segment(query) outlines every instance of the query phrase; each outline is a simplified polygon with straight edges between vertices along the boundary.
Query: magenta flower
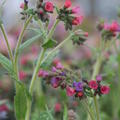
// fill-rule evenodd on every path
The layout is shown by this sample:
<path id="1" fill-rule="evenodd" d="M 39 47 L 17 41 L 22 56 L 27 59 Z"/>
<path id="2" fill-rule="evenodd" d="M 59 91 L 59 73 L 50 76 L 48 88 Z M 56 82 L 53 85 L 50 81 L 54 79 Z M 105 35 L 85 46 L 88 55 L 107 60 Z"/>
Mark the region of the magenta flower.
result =
<path id="1" fill-rule="evenodd" d="M 96 78 L 96 80 L 100 82 L 102 80 L 102 76 L 101 75 L 97 75 Z"/>
<path id="2" fill-rule="evenodd" d="M 76 7 L 72 8 L 72 13 L 75 14 L 79 14 L 80 12 L 80 7 L 78 6 L 74 6 Z"/>
<path id="3" fill-rule="evenodd" d="M 52 68 L 52 72 L 56 72 L 57 71 L 56 67 L 53 66 Z"/>
<path id="4" fill-rule="evenodd" d="M 39 69 L 38 76 L 39 77 L 47 77 L 48 76 L 48 72 L 41 69 L 40 71 Z"/>
<path id="5" fill-rule="evenodd" d="M 60 112 L 61 110 L 61 104 L 60 103 L 56 103 L 54 109 L 55 112 Z"/>
<path id="6" fill-rule="evenodd" d="M 90 80 L 88 84 L 90 88 L 96 90 L 98 87 L 98 85 L 96 81 L 95 80 L 91 80 L 91 82 Z"/>
<path id="7" fill-rule="evenodd" d="M 81 24 L 83 20 L 83 16 L 78 16 L 80 17 L 75 17 L 72 22 L 72 25 L 77 25 Z"/>
<path id="8" fill-rule="evenodd" d="M 66 91 L 68 96 L 73 96 L 75 94 L 75 90 L 71 87 L 67 86 Z"/>
<path id="9" fill-rule="evenodd" d="M 56 66 L 57 69 L 63 69 L 65 67 L 59 62 Z"/>
<path id="10" fill-rule="evenodd" d="M 46 2 L 45 5 L 45 10 L 48 12 L 53 12 L 54 7 L 52 2 Z"/>
<path id="11" fill-rule="evenodd" d="M 118 30 L 119 26 L 118 22 L 117 21 L 113 21 L 111 25 L 110 26 L 110 30 L 114 32 L 116 32 Z"/>
<path id="12" fill-rule="evenodd" d="M 100 90 L 102 94 L 108 94 L 110 90 L 109 86 L 101 86 Z"/>
<path id="13" fill-rule="evenodd" d="M 20 71 L 19 74 L 19 79 L 22 80 L 26 78 L 27 76 L 27 75 L 24 71 Z"/>
<path id="14" fill-rule="evenodd" d="M 71 7 L 72 3 L 71 4 L 71 0 L 66 0 L 64 6 L 66 8 L 67 8 Z"/>

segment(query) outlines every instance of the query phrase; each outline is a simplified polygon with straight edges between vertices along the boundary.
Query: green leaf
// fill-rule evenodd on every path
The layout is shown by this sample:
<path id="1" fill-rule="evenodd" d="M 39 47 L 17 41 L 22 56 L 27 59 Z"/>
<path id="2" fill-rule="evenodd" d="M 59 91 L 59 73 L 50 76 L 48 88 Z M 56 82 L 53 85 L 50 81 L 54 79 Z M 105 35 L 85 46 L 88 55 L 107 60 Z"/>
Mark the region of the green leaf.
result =
<path id="1" fill-rule="evenodd" d="M 42 32 L 41 34 L 35 36 L 30 39 L 29 39 L 22 44 L 19 49 L 19 51 L 21 51 L 25 48 L 28 47 L 34 42 L 38 40 L 40 40 L 38 39 L 42 36 Z"/>
<path id="2" fill-rule="evenodd" d="M 16 95 L 14 99 L 14 103 L 16 116 L 17 120 L 24 120 L 25 118 L 26 111 L 27 107 L 27 102 L 26 91 L 25 87 L 23 83 L 20 84 L 16 83 Z"/>
<path id="3" fill-rule="evenodd" d="M 52 48 L 56 45 L 57 42 L 54 40 L 50 39 L 41 46 L 45 48 L 45 49 Z"/>
<path id="4" fill-rule="evenodd" d="M 6 57 L 0 53 L 0 63 L 8 72 L 13 80 L 17 80 L 17 78 L 16 73 L 15 73 L 13 68 L 12 65 L 11 61 Z"/>
<path id="5" fill-rule="evenodd" d="M 54 58 L 59 54 L 59 50 L 58 50 L 52 54 L 45 62 L 43 59 L 44 63 L 43 61 L 40 67 L 44 69 L 46 69 L 50 66 L 53 61 Z M 49 54 L 49 53 L 50 52 L 46 53 Z"/>
<path id="6" fill-rule="evenodd" d="M 66 104 L 64 104 L 64 109 L 63 120 L 68 120 L 68 112 Z"/>

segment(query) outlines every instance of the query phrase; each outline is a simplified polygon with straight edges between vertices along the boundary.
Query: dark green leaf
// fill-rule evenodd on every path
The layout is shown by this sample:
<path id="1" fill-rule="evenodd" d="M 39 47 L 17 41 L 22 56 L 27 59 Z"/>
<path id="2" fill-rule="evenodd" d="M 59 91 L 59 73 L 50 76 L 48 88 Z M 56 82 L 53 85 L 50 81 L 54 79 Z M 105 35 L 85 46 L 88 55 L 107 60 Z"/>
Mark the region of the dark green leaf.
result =
<path id="1" fill-rule="evenodd" d="M 52 48 L 56 45 L 57 42 L 54 40 L 50 39 L 41 46 L 45 48 L 45 49 Z"/>

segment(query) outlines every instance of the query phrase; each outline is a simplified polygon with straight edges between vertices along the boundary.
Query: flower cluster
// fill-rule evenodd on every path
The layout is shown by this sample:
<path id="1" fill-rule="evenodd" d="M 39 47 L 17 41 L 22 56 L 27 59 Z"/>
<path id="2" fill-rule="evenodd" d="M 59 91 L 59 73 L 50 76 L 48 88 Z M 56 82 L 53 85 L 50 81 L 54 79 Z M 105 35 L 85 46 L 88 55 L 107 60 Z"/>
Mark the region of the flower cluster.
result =
<path id="1" fill-rule="evenodd" d="M 83 44 L 86 40 L 88 36 L 88 32 L 77 31 L 76 33 L 75 31 L 75 33 L 72 37 L 73 44 L 83 45 Z"/>
<path id="2" fill-rule="evenodd" d="M 48 1 L 47 2 L 43 2 L 43 0 L 39 0 L 37 3 L 36 9 L 36 13 L 39 19 L 40 19 L 44 22 L 49 20 L 49 16 L 48 13 L 53 13 L 54 7 L 53 3 Z"/>
<path id="3" fill-rule="evenodd" d="M 64 22 L 66 30 L 70 29 L 71 30 L 73 25 L 80 25 L 81 24 L 83 20 L 83 16 L 82 15 L 78 15 L 80 12 L 80 8 L 78 6 L 71 8 L 69 8 L 73 5 L 72 4 L 70 0 L 66 0 L 64 6 L 64 7 L 59 10 L 58 11 L 58 19 Z"/>
<path id="4" fill-rule="evenodd" d="M 75 73 L 70 70 L 69 70 L 65 68 L 64 67 L 59 60 L 54 60 L 53 63 L 54 66 L 53 66 L 51 71 L 47 71 L 41 70 L 39 71 L 38 76 L 43 78 L 45 79 L 47 84 L 52 84 L 50 85 L 54 88 L 58 88 L 59 87 L 63 89 L 66 89 L 66 92 L 68 96 L 72 96 L 76 97 L 80 99 L 83 99 L 87 97 L 87 96 L 92 97 L 98 95 L 100 96 L 104 94 L 108 94 L 110 89 L 109 86 L 103 85 L 102 86 L 101 80 L 102 82 L 102 78 L 99 74 L 96 78 L 96 80 L 89 80 L 91 81 L 85 80 L 84 79 L 77 77 L 79 76 L 78 73 Z"/>
<path id="5" fill-rule="evenodd" d="M 101 21 L 97 26 L 98 30 L 102 32 L 102 36 L 104 40 L 111 40 L 112 38 L 117 36 L 117 32 L 118 34 L 120 31 L 120 26 L 117 21 L 114 21 L 110 24 L 103 21 Z"/>
<path id="6" fill-rule="evenodd" d="M 21 3 L 20 7 L 23 11 L 20 13 L 23 15 L 22 18 L 23 20 L 27 18 L 26 17 L 30 15 L 34 15 L 34 18 L 35 20 L 40 19 L 44 22 L 48 21 L 49 19 L 49 14 L 47 13 L 53 13 L 54 7 L 53 3 L 48 1 L 47 2 L 43 2 L 43 0 L 38 0 L 37 2 L 36 9 L 32 9 L 28 7 L 28 1 L 26 0 L 24 0 L 24 3 Z"/>

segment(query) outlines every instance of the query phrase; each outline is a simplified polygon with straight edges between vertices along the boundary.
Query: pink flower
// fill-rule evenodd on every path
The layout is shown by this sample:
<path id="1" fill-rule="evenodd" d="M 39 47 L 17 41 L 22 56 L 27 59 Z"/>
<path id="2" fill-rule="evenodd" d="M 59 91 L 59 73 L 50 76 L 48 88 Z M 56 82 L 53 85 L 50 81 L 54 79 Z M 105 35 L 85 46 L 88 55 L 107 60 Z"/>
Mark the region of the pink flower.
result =
<path id="1" fill-rule="evenodd" d="M 97 81 L 101 81 L 102 80 L 102 76 L 101 75 L 97 75 L 96 78 Z"/>
<path id="2" fill-rule="evenodd" d="M 54 109 L 55 112 L 60 112 L 61 110 L 61 104 L 60 103 L 56 103 Z"/>
<path id="3" fill-rule="evenodd" d="M 110 90 L 109 86 L 101 86 L 101 88 L 100 89 L 102 94 L 108 94 Z"/>
<path id="4" fill-rule="evenodd" d="M 73 8 L 72 9 L 72 13 L 75 14 L 79 14 L 80 12 L 80 8 L 81 7 L 77 6 Z"/>
<path id="5" fill-rule="evenodd" d="M 83 16 L 78 16 L 80 17 L 75 17 L 72 22 L 72 25 L 77 25 L 81 24 L 83 20 Z"/>
<path id="6" fill-rule="evenodd" d="M 7 111 L 10 109 L 4 104 L 2 105 L 0 105 L 0 112 Z"/>
<path id="7" fill-rule="evenodd" d="M 71 0 L 66 0 L 64 6 L 66 8 L 67 8 L 71 7 L 72 3 L 71 4 Z"/>
<path id="8" fill-rule="evenodd" d="M 119 27 L 119 25 L 117 21 L 113 21 L 111 25 L 110 26 L 110 30 L 114 32 L 115 31 L 117 31 Z"/>
<path id="9" fill-rule="evenodd" d="M 86 37 L 88 37 L 88 32 L 85 32 L 84 35 Z"/>
<path id="10" fill-rule="evenodd" d="M 21 80 L 25 79 L 27 75 L 24 71 L 20 71 L 19 74 L 19 79 Z"/>
<path id="11" fill-rule="evenodd" d="M 24 9 L 24 3 L 21 3 L 20 6 L 21 9 Z"/>
<path id="12" fill-rule="evenodd" d="M 59 62 L 56 66 L 57 69 L 63 69 L 65 67 Z"/>
<path id="13" fill-rule="evenodd" d="M 75 90 L 71 87 L 67 86 L 66 91 L 68 96 L 73 96 L 75 94 Z"/>
<path id="14" fill-rule="evenodd" d="M 52 2 L 46 2 L 45 5 L 45 10 L 48 12 L 53 12 L 54 7 Z"/>
<path id="15" fill-rule="evenodd" d="M 98 85 L 96 81 L 95 80 L 91 80 L 88 84 L 90 88 L 96 90 L 98 87 Z"/>
<path id="16" fill-rule="evenodd" d="M 20 64 L 22 65 L 26 65 L 29 59 L 28 56 L 24 55 L 23 55 L 20 60 Z"/>
<path id="17" fill-rule="evenodd" d="M 104 29 L 106 30 L 110 30 L 110 25 L 108 23 L 104 23 Z"/>
<path id="18" fill-rule="evenodd" d="M 53 60 L 53 64 L 56 65 L 61 61 L 57 58 Z"/>
<path id="19" fill-rule="evenodd" d="M 56 67 L 52 67 L 52 72 L 56 72 L 57 71 Z"/>
<path id="20" fill-rule="evenodd" d="M 39 69 L 38 76 L 39 77 L 47 77 L 48 76 L 48 72 L 41 69 L 40 71 Z"/>

